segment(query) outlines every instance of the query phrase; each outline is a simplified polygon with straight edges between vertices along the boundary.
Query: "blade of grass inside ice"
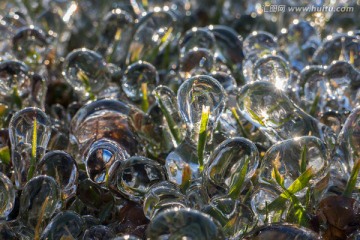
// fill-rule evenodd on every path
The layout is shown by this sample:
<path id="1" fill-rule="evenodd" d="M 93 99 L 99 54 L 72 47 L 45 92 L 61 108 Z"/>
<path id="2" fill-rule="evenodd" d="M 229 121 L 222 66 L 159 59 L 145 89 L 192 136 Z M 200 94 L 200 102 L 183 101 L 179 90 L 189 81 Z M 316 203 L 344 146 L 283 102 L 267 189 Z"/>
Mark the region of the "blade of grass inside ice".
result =
<path id="1" fill-rule="evenodd" d="M 201 119 L 200 123 L 200 127 L 198 139 L 198 144 L 197 151 L 198 153 L 199 169 L 201 173 L 203 171 L 204 159 L 204 153 L 207 137 L 208 120 L 209 120 L 210 109 L 209 106 L 203 106 L 202 111 Z"/>
<path id="2" fill-rule="evenodd" d="M 10 164 L 10 151 L 8 146 L 3 146 L 5 147 L 0 148 L 0 161 L 5 164 L 8 165 Z"/>
<path id="3" fill-rule="evenodd" d="M 22 100 L 19 95 L 19 93 L 17 87 L 14 87 L 13 90 L 13 92 L 11 96 L 11 103 L 10 105 L 13 110 L 15 108 L 22 109 Z"/>
<path id="4" fill-rule="evenodd" d="M 315 116 L 316 110 L 317 107 L 320 99 L 320 94 L 318 91 L 313 102 L 310 109 L 309 114 L 309 115 L 314 116 Z"/>
<path id="5" fill-rule="evenodd" d="M 28 171 L 27 180 L 29 181 L 33 176 L 35 170 L 36 162 L 37 144 L 37 121 L 35 116 L 34 118 L 33 129 L 32 144 L 32 148 L 30 162 L 30 166 Z"/>
<path id="6" fill-rule="evenodd" d="M 142 110 L 145 112 L 147 112 L 148 108 L 149 108 L 148 93 L 147 83 L 145 82 L 141 84 L 142 98 L 142 104 L 141 102 Z"/>
<path id="7" fill-rule="evenodd" d="M 80 68 L 78 74 L 77 72 L 77 77 L 83 82 L 85 87 L 85 91 L 89 94 L 89 99 L 91 100 L 95 100 L 95 95 L 92 93 L 89 81 L 89 79 L 85 73 L 84 73 Z"/>
<path id="8" fill-rule="evenodd" d="M 245 161 L 245 162 L 240 171 L 240 173 L 236 175 L 232 180 L 231 178 L 231 184 L 229 194 L 230 197 L 235 200 L 235 199 L 239 199 L 239 196 L 241 192 L 243 184 L 244 184 L 250 160 L 248 157 Z M 235 177 L 235 181 L 234 179 Z"/>
<path id="9" fill-rule="evenodd" d="M 305 144 L 301 153 L 300 168 L 300 172 L 302 173 L 306 171 L 307 161 L 306 163 L 307 153 L 307 147 Z"/>
<path id="10" fill-rule="evenodd" d="M 358 159 L 353 168 L 349 179 L 347 183 L 346 187 L 343 193 L 343 196 L 347 197 L 351 197 L 353 191 L 356 185 L 357 179 L 359 174 L 360 166 L 360 159 Z"/>
<path id="11" fill-rule="evenodd" d="M 107 58 L 107 62 L 112 62 L 112 61 L 115 56 L 116 51 L 120 43 L 120 38 L 121 40 L 122 33 L 121 29 L 117 29 L 117 30 L 114 37 L 114 43 L 111 53 Z"/>
<path id="12" fill-rule="evenodd" d="M 287 200 L 291 200 L 292 195 L 300 191 L 306 187 L 313 176 L 313 171 L 311 167 L 310 167 L 302 174 L 287 188 L 284 187 L 284 185 L 280 185 L 284 190 L 284 192 L 280 194 L 280 196 L 274 200 L 274 201 L 269 204 L 268 203 L 269 210 L 273 210 L 277 209 L 277 207 L 282 205 Z"/>
<path id="13" fill-rule="evenodd" d="M 35 240 L 39 240 L 40 239 L 41 229 L 41 224 L 44 218 L 45 212 L 46 209 L 48 204 L 49 198 L 50 197 L 46 197 L 46 198 L 43 204 L 42 204 L 39 216 L 37 220 L 37 223 L 34 230 L 34 238 Z"/>
<path id="14" fill-rule="evenodd" d="M 9 125 L 6 122 L 8 114 L 9 114 L 9 106 L 8 108 L 7 103 L 0 103 L 0 126 L 1 128 L 5 128 Z"/>
<path id="15" fill-rule="evenodd" d="M 306 214 L 306 210 L 295 195 L 298 192 L 307 187 L 310 181 L 314 175 L 312 167 L 310 167 L 303 172 L 287 189 L 284 185 L 284 179 L 275 165 L 272 172 L 272 176 L 276 182 L 283 190 L 279 197 L 274 200 L 274 201 L 267 205 L 267 211 L 283 211 L 284 206 L 287 200 L 291 201 L 293 211 L 291 213 L 296 219 L 297 223 L 302 225 L 306 225 L 309 219 L 308 219 Z M 277 158 L 280 156 L 278 154 Z"/>
<path id="16" fill-rule="evenodd" d="M 264 123 L 262 118 L 257 115 L 254 111 L 249 108 L 247 110 L 253 119 L 255 119 L 260 125 L 265 126 L 265 123 Z"/>
<path id="17" fill-rule="evenodd" d="M 189 187 L 191 178 L 191 169 L 189 165 L 190 164 L 185 164 L 184 167 L 182 177 L 182 182 L 180 186 L 180 189 L 183 191 L 181 192 L 185 192 L 188 187 Z"/>
<path id="18" fill-rule="evenodd" d="M 354 56 L 354 51 L 352 50 L 350 50 L 349 55 L 349 62 L 350 64 L 354 64 L 354 59 L 355 61 Z"/>
<path id="19" fill-rule="evenodd" d="M 249 135 L 243 126 L 240 119 L 239 115 L 238 115 L 236 110 L 234 106 L 232 109 L 231 107 L 231 111 L 240 129 L 240 130 L 244 137 L 249 138 Z"/>
<path id="20" fill-rule="evenodd" d="M 181 141 L 181 133 L 179 128 L 175 122 L 167 108 L 165 106 L 160 96 L 156 93 L 155 92 L 155 97 L 156 97 L 160 108 L 165 117 L 166 120 L 171 133 L 175 140 L 178 145 Z"/>
<path id="21" fill-rule="evenodd" d="M 8 146 L 6 145 L 1 148 L 0 149 L 0 161 L 5 164 L 8 165 L 10 164 L 10 150 Z M 0 104 L 0 118 L 1 124 L 0 122 L 0 127 L 6 127 L 3 125 L 6 125 L 5 120 L 6 122 L 6 117 L 8 113 L 8 109 L 4 104 Z"/>
<path id="22" fill-rule="evenodd" d="M 161 67 L 163 67 L 160 69 L 168 69 L 169 67 L 170 62 L 171 48 L 171 44 L 167 44 L 164 50 L 163 56 L 162 60 L 163 59 L 161 63 Z"/>
<path id="23" fill-rule="evenodd" d="M 169 27 L 161 39 L 159 40 L 162 42 L 155 47 L 154 47 L 152 51 L 148 56 L 151 56 L 147 59 L 145 59 L 149 62 L 155 62 L 156 57 L 159 55 L 160 49 L 165 42 L 166 42 L 173 31 L 173 28 L 171 27 Z"/>

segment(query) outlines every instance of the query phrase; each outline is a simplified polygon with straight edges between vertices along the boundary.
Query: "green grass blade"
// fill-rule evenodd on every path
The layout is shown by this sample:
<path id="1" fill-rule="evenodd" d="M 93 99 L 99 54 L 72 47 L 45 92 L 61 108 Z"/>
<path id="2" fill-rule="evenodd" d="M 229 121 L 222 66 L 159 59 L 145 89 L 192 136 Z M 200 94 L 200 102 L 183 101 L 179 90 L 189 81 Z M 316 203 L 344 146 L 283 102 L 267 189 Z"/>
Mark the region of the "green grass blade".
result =
<path id="1" fill-rule="evenodd" d="M 277 211 L 283 209 L 285 205 L 286 201 L 288 201 L 288 199 L 284 197 L 282 197 L 281 195 L 273 201 L 271 203 L 267 204 L 267 209 L 269 212 L 272 211 Z"/>
<path id="2" fill-rule="evenodd" d="M 282 183 L 282 185 L 278 184 L 283 188 L 284 192 L 280 194 L 281 195 L 268 205 L 269 209 L 269 210 L 273 210 L 277 209 L 285 204 L 286 201 L 289 200 L 293 202 L 298 202 L 294 194 L 300 191 L 306 187 L 307 187 L 309 182 L 314 175 L 313 172 L 312 168 L 310 167 L 302 174 L 286 189 Z M 281 183 L 283 180 L 280 180 L 283 177 L 281 175 L 277 177 Z M 274 170 L 274 174 L 279 174 L 278 171 Z"/>
<path id="3" fill-rule="evenodd" d="M 303 173 L 306 171 L 307 161 L 306 162 L 307 154 L 307 148 L 306 144 L 303 148 L 303 149 L 301 153 L 300 168 L 300 172 Z"/>
<path id="4" fill-rule="evenodd" d="M 22 109 L 22 100 L 19 95 L 19 93 L 17 87 L 15 87 L 14 86 L 13 91 L 11 98 L 12 98 L 11 107 L 13 108 L 15 107 L 19 109 Z"/>
<path id="5" fill-rule="evenodd" d="M 265 124 L 262 119 L 263 118 L 261 118 L 253 111 L 249 108 L 247 110 L 253 119 L 255 119 L 260 125 L 265 126 Z"/>
<path id="6" fill-rule="evenodd" d="M 269 214 L 270 210 L 269 212 L 269 206 L 267 202 L 265 202 L 265 217 L 264 222 L 267 223 L 269 219 Z"/>
<path id="7" fill-rule="evenodd" d="M 170 61 L 171 51 L 170 44 L 168 44 L 165 48 L 162 61 L 162 69 L 168 69 Z"/>
<path id="8" fill-rule="evenodd" d="M 80 68 L 78 74 L 77 72 L 77 77 L 82 81 L 85 87 L 85 91 L 89 94 L 89 99 L 91 100 L 95 100 L 95 95 L 92 93 L 90 84 L 89 79 L 85 72 L 83 72 Z"/>
<path id="9" fill-rule="evenodd" d="M 5 164 L 8 165 L 10 164 L 10 151 L 8 146 L 5 146 L 1 148 L 0 151 L 0 161 Z"/>
<path id="10" fill-rule="evenodd" d="M 360 159 L 359 159 L 354 166 L 351 173 L 350 177 L 348 181 L 345 189 L 342 196 L 351 197 L 353 191 L 356 185 L 357 179 L 359 174 L 360 166 Z"/>
<path id="11" fill-rule="evenodd" d="M 179 128 L 168 110 L 165 106 L 160 96 L 156 93 L 155 96 L 157 99 L 159 106 L 161 110 L 164 115 L 168 125 L 171 133 L 178 145 L 181 141 L 181 133 Z"/>
<path id="12" fill-rule="evenodd" d="M 249 138 L 249 135 L 243 126 L 240 119 L 239 115 L 238 115 L 236 110 L 234 106 L 232 109 L 231 107 L 231 111 L 238 125 L 241 132 L 244 137 Z"/>
<path id="13" fill-rule="evenodd" d="M 299 176 L 287 189 L 291 194 L 294 194 L 300 191 L 306 187 L 307 187 L 314 174 L 312 167 L 309 167 L 306 171 Z"/>
<path id="14" fill-rule="evenodd" d="M 27 179 L 29 180 L 33 177 L 36 165 L 37 145 L 37 121 L 35 116 L 34 118 L 33 129 L 32 144 L 31 155 L 30 162 L 30 166 L 28 172 Z"/>
<path id="15" fill-rule="evenodd" d="M 316 109 L 318 105 L 320 99 L 320 95 L 319 91 L 316 95 L 316 96 L 311 106 L 309 113 L 309 115 L 314 116 L 316 112 Z"/>
<path id="16" fill-rule="evenodd" d="M 142 104 L 141 102 L 142 110 L 145 112 L 147 112 L 148 108 L 149 108 L 148 93 L 147 83 L 145 82 L 141 84 L 142 98 Z"/>
<path id="17" fill-rule="evenodd" d="M 295 202 L 297 203 L 293 203 L 292 207 L 291 207 L 287 216 L 287 221 L 292 222 L 294 222 L 302 226 L 308 226 L 309 220 L 310 220 L 307 214 L 306 209 L 302 206 L 300 202 Z"/>
<path id="18" fill-rule="evenodd" d="M 241 192 L 243 184 L 244 184 L 250 160 L 249 158 L 247 159 L 246 159 L 245 163 L 242 167 L 238 176 L 236 176 L 235 182 L 231 184 L 230 188 L 229 195 L 232 199 L 238 199 L 239 196 Z"/>
<path id="19" fill-rule="evenodd" d="M 207 106 L 203 106 L 201 118 L 199 134 L 198 141 L 198 145 L 197 149 L 198 155 L 198 159 L 200 167 L 199 168 L 200 172 L 202 172 L 204 163 L 204 154 L 207 138 L 207 129 L 210 112 L 210 108 Z"/>
<path id="20" fill-rule="evenodd" d="M 116 54 L 116 51 L 120 43 L 122 35 L 122 30 L 118 28 L 115 34 L 114 41 L 114 42 L 111 53 L 108 57 L 107 60 L 108 62 L 112 62 L 112 61 Z"/>
<path id="21" fill-rule="evenodd" d="M 189 187 L 191 178 L 191 169 L 189 165 L 190 164 L 185 164 L 183 171 L 182 178 L 182 184 L 181 182 L 180 189 L 183 191 L 181 192 L 185 192 L 188 187 Z"/>
<path id="22" fill-rule="evenodd" d="M 273 165 L 273 169 L 271 174 L 273 179 L 275 179 L 275 180 L 282 188 L 286 188 L 284 186 L 284 178 L 280 173 L 278 169 L 277 163 L 279 163 L 280 159 L 280 153 L 278 153 L 274 161 Z"/>

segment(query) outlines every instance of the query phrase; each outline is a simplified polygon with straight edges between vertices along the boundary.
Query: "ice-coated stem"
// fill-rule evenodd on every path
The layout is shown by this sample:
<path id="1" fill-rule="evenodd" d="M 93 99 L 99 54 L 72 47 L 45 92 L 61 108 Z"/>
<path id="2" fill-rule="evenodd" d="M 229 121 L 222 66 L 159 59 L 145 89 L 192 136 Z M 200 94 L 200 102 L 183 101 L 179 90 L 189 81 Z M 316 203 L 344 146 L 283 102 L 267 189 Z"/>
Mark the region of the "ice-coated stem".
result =
<path id="1" fill-rule="evenodd" d="M 184 169 L 182 176 L 182 185 L 181 183 L 180 188 L 184 193 L 188 187 L 189 187 L 191 178 L 191 169 L 189 165 L 190 164 L 185 164 Z"/>
<path id="2" fill-rule="evenodd" d="M 242 124 L 240 119 L 239 115 L 238 115 L 236 110 L 234 106 L 232 109 L 231 107 L 231 111 L 240 129 L 240 130 L 244 137 L 249 138 L 249 135 Z"/>
<path id="3" fill-rule="evenodd" d="M 345 189 L 343 193 L 344 196 L 347 197 L 351 197 L 353 191 L 356 185 L 357 179 L 359 173 L 360 167 L 360 159 L 359 159 L 354 166 L 351 173 L 350 177 L 348 181 Z"/>
<path id="4" fill-rule="evenodd" d="M 32 178 L 35 170 L 36 161 L 37 143 L 37 122 L 36 118 L 34 118 L 33 129 L 32 144 L 31 157 L 30 161 L 30 165 L 27 178 L 29 180 Z"/>
<path id="5" fill-rule="evenodd" d="M 142 110 L 146 113 L 149 107 L 148 94 L 147 84 L 146 82 L 141 84 L 142 98 L 142 102 L 141 107 L 142 105 Z"/>
<path id="6" fill-rule="evenodd" d="M 204 165 L 204 153 L 207 137 L 208 124 L 210 112 L 210 110 L 209 106 L 203 106 L 202 109 L 202 113 L 201 117 L 199 134 L 198 141 L 198 148 L 197 146 L 198 156 L 199 168 L 200 172 L 202 172 Z"/>
<path id="7" fill-rule="evenodd" d="M 95 95 L 92 93 L 90 84 L 89 79 L 86 74 L 82 71 L 80 70 L 78 73 L 78 78 L 81 79 L 85 86 L 85 91 L 88 93 L 90 101 L 91 100 L 95 100 Z"/>
<path id="8" fill-rule="evenodd" d="M 179 128 L 175 122 L 167 108 L 165 106 L 159 94 L 157 93 L 155 93 L 155 97 L 157 98 L 159 106 L 161 110 L 164 115 L 170 130 L 170 131 L 176 142 L 178 145 L 181 141 L 181 133 Z"/>

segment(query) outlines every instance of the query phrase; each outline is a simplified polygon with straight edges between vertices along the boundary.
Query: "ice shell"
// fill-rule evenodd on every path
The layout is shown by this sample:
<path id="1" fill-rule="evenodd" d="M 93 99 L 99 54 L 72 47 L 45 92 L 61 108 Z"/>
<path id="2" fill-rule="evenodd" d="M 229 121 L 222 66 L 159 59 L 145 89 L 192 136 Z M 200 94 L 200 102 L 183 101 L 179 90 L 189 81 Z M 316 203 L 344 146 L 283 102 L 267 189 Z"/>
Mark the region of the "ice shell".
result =
<path id="1" fill-rule="evenodd" d="M 278 42 L 280 46 L 280 49 L 284 51 L 287 55 L 292 68 L 297 71 L 301 71 L 305 66 L 310 65 L 313 55 L 316 50 L 320 44 L 321 40 L 320 35 L 315 27 L 314 27 L 312 22 L 297 19 L 289 26 L 288 30 L 281 34 L 278 38 Z"/>
<path id="2" fill-rule="evenodd" d="M 6 60 L 1 62 L 0 63 L 0 87 L 1 95 L 10 95 L 15 89 L 18 91 L 19 97 L 29 93 L 31 84 L 31 82 L 29 74 L 29 70 L 28 66 L 24 63 L 19 61 Z"/>
<path id="3" fill-rule="evenodd" d="M 256 187 L 251 194 L 250 201 L 251 209 L 255 214 L 258 220 L 258 225 L 286 221 L 286 216 L 289 210 L 290 204 L 290 200 L 285 200 L 283 204 L 279 205 L 280 210 L 276 207 L 273 209 L 268 209 L 268 206 L 273 202 L 281 195 L 281 191 L 278 190 L 275 185 L 272 185 L 259 183 Z"/>
<path id="4" fill-rule="evenodd" d="M 254 225 L 255 219 L 253 212 L 245 205 L 240 203 L 240 201 L 231 199 L 231 198 L 222 197 L 220 198 L 216 198 L 212 199 L 210 203 L 202 209 L 202 212 L 207 213 L 215 219 L 219 221 L 219 222 L 223 227 L 224 234 L 228 237 L 233 238 L 239 237 L 241 235 L 246 231 L 246 229 Z"/>
<path id="5" fill-rule="evenodd" d="M 68 83 L 77 91 L 85 95 L 87 94 L 100 92 L 101 90 L 105 88 L 111 77 L 105 61 L 99 53 L 83 48 L 81 49 L 76 49 L 68 54 L 63 65 L 63 74 Z"/>
<path id="6" fill-rule="evenodd" d="M 76 238 L 79 236 L 83 229 L 83 220 L 77 213 L 70 211 L 59 212 L 55 217 L 53 217 L 51 221 L 47 226 L 41 235 L 41 240 L 50 239 L 60 239 L 68 237 Z"/>
<path id="7" fill-rule="evenodd" d="M 183 56 L 188 52 L 192 50 L 201 49 L 206 49 L 213 53 L 214 51 L 215 44 L 215 40 L 214 36 L 212 32 L 205 28 L 192 28 L 185 33 L 185 35 L 180 42 L 180 51 L 182 56 Z"/>
<path id="8" fill-rule="evenodd" d="M 93 102 L 83 106 L 76 114 L 73 118 L 71 124 L 70 131 L 72 138 L 79 147 L 79 153 L 84 159 L 91 145 L 97 140 L 104 138 L 106 138 L 114 141 L 121 145 L 130 155 L 134 155 L 139 147 L 139 140 L 137 135 L 134 130 L 135 126 L 134 118 L 144 115 L 140 111 L 122 102 L 115 100 L 109 100 L 105 99 Z"/>
<path id="9" fill-rule="evenodd" d="M 20 198 L 20 207 L 19 214 L 24 224 L 32 228 L 35 228 L 39 221 L 39 220 L 44 221 L 52 216 L 56 209 L 60 207 L 61 205 L 60 191 L 58 186 L 56 182 L 53 178 L 48 176 L 41 175 L 32 179 L 25 185 Z"/>
<path id="10" fill-rule="evenodd" d="M 227 66 L 232 67 L 238 65 L 242 65 L 242 61 L 244 60 L 243 45 L 243 41 L 240 35 L 235 32 L 234 29 L 224 25 L 212 25 L 208 27 L 213 34 L 215 38 L 216 44 L 216 52 L 218 52 L 221 57 L 225 62 Z"/>
<path id="11" fill-rule="evenodd" d="M 328 152 L 324 143 L 316 137 L 304 136 L 293 139 L 282 141 L 275 144 L 266 152 L 261 163 L 259 174 L 259 180 L 264 183 L 274 184 L 274 169 L 275 167 L 284 179 L 284 185 L 286 189 L 302 174 L 311 168 L 312 176 L 308 185 L 312 190 L 317 183 L 325 177 L 329 170 Z M 295 194 L 297 196 L 305 194 L 304 189 L 302 191 Z"/>
<path id="12" fill-rule="evenodd" d="M 56 151 L 51 151 L 47 152 L 37 165 L 37 169 L 38 173 L 42 175 L 46 175 L 54 178 L 61 189 L 63 197 L 65 199 L 75 194 L 77 186 L 78 172 L 77 164 L 73 158 L 67 153 L 63 151 L 59 151 L 55 150 Z"/>
<path id="13" fill-rule="evenodd" d="M 134 20 L 132 16 L 127 12 L 119 8 L 117 8 L 112 10 L 112 11 L 105 15 L 104 20 L 103 28 L 98 47 L 98 51 L 104 55 L 108 56 L 111 62 L 118 64 L 123 65 L 128 52 L 128 48 L 131 40 L 134 26 Z"/>
<path id="14" fill-rule="evenodd" d="M 164 181 L 153 185 L 150 187 L 144 198 L 143 208 L 145 216 L 149 219 L 151 219 L 163 211 L 167 209 L 176 207 L 179 208 L 185 208 L 187 204 L 186 205 L 186 200 L 184 195 L 183 195 L 175 184 L 168 182 Z"/>
<path id="15" fill-rule="evenodd" d="M 13 209 L 15 205 L 15 189 L 10 179 L 4 174 L 0 172 L 0 207 L 1 205 L 0 212 L 0 218 L 4 218 L 8 216 L 11 212 Z"/>
<path id="16" fill-rule="evenodd" d="M 288 84 L 290 77 L 290 69 L 286 60 L 279 56 L 275 56 L 269 55 L 271 56 L 265 56 L 257 60 L 254 64 L 252 71 L 253 76 L 251 77 L 255 81 L 267 81 L 272 83 L 279 89 L 285 90 Z"/>
<path id="17" fill-rule="evenodd" d="M 347 62 L 341 61 L 337 61 L 326 67 L 322 66 L 307 66 L 300 74 L 299 79 L 300 93 L 305 109 L 309 109 L 309 111 L 315 111 L 311 108 L 316 107 L 316 111 L 314 115 L 320 112 L 331 111 L 338 111 L 340 112 L 349 111 L 359 103 L 359 98 L 357 94 L 357 89 L 359 88 L 360 78 L 359 72 L 350 64 Z M 316 102 L 316 106 L 313 106 Z"/>
<path id="18" fill-rule="evenodd" d="M 20 188 L 26 183 L 28 176 L 29 167 L 35 168 L 37 166 L 31 163 L 31 158 L 34 158 L 34 162 L 39 161 L 45 153 L 51 134 L 51 122 L 44 112 L 37 108 L 25 108 L 13 115 L 9 124 L 9 134 L 12 152 L 12 160 L 15 172 L 15 182 L 17 187 Z"/>
<path id="19" fill-rule="evenodd" d="M 205 174 L 204 179 L 204 183 L 210 196 L 219 195 L 223 195 L 228 196 L 234 199 L 238 199 L 242 189 L 254 174 L 259 162 L 259 153 L 254 143 L 244 138 L 238 137 L 226 140 L 216 147 L 215 151 L 211 154 L 204 171 Z M 239 183 L 243 177 L 243 180 L 240 187 Z M 245 168 L 246 169 L 245 173 L 242 172 Z M 245 176 L 241 175 L 245 174 Z"/>
<path id="20" fill-rule="evenodd" d="M 331 129 L 317 121 L 317 120 L 310 116 L 293 103 L 286 95 L 284 92 L 277 88 L 272 84 L 268 82 L 256 81 L 256 82 L 245 85 L 241 90 L 238 96 L 237 101 L 240 110 L 244 117 L 252 123 L 257 126 L 274 142 L 281 140 L 310 135 L 317 137 L 325 141 L 329 148 L 333 147 L 334 143 L 334 134 Z"/>
<path id="21" fill-rule="evenodd" d="M 190 238 L 194 240 L 207 239 L 225 239 L 223 234 L 221 228 L 220 224 L 209 216 L 198 211 L 190 209 L 175 209 L 177 208 L 165 211 L 158 215 L 152 220 L 148 226 L 147 231 L 147 237 L 150 239 L 173 239 Z"/>
<path id="22" fill-rule="evenodd" d="M 351 61 L 355 68 L 360 69 L 360 60 L 359 56 L 360 48 L 360 40 L 356 36 L 352 36 L 345 34 L 339 34 L 337 35 L 332 35 L 327 37 L 322 44 L 318 48 L 314 54 L 313 58 L 313 62 L 318 65 L 330 65 L 334 61 L 342 60 L 343 61 Z"/>
<path id="23" fill-rule="evenodd" d="M 229 93 L 233 91 L 237 88 L 237 84 L 235 78 L 231 75 L 224 72 L 218 71 L 214 71 L 216 72 L 211 72 L 210 76 L 217 80 L 223 87 L 226 92 Z"/>
<path id="24" fill-rule="evenodd" d="M 342 169 L 342 173 L 344 173 L 349 177 L 353 168 L 357 163 L 359 157 L 360 151 L 360 107 L 356 107 L 351 113 L 346 120 L 340 133 L 337 140 L 339 147 L 341 159 L 340 165 Z M 357 186 L 358 186 L 360 181 L 360 177 L 358 177 Z"/>
<path id="25" fill-rule="evenodd" d="M 13 51 L 15 56 L 20 60 L 30 64 L 35 65 L 41 64 L 45 60 L 48 49 L 48 43 L 45 34 L 39 29 L 37 29 L 32 26 L 27 28 L 22 28 L 14 35 L 13 40 Z"/>
<path id="26" fill-rule="evenodd" d="M 99 184 L 105 183 L 106 179 L 106 175 L 109 171 L 110 167 L 114 162 L 119 160 L 122 161 L 129 157 L 128 153 L 121 146 L 115 142 L 107 139 L 101 139 L 91 144 L 89 151 L 85 160 L 86 170 L 88 175 L 90 179 Z"/>
<path id="27" fill-rule="evenodd" d="M 194 77 L 187 80 L 181 85 L 177 95 L 179 110 L 182 117 L 188 125 L 190 131 L 199 131 L 197 129 L 200 125 L 201 115 L 204 107 L 209 107 L 210 114 L 208 126 L 211 130 L 216 123 L 225 106 L 225 102 L 226 96 L 224 89 L 219 82 L 215 79 L 209 76 L 203 75 L 198 76 Z"/>
<path id="28" fill-rule="evenodd" d="M 147 62 L 143 61 L 138 61 L 128 66 L 121 81 L 121 85 L 123 90 L 127 97 L 133 101 L 140 101 L 143 97 L 143 93 L 142 88 L 143 84 L 146 84 L 148 94 L 152 94 L 152 92 L 159 82 L 159 77 L 156 68 L 151 64 Z"/>
<path id="29" fill-rule="evenodd" d="M 128 158 L 120 167 L 117 174 L 117 186 L 119 191 L 123 194 L 130 199 L 134 201 L 142 201 L 144 196 L 151 186 L 156 183 L 165 180 L 166 178 L 164 170 L 160 164 L 150 159 L 143 157 L 137 157 L 133 156 L 135 157 Z"/>
<path id="30" fill-rule="evenodd" d="M 185 53 L 180 59 L 180 74 L 183 79 L 185 79 L 198 75 L 205 75 L 209 73 L 213 67 L 214 61 L 214 57 L 210 50 L 201 48 L 200 49 L 196 48 Z"/>
<path id="31" fill-rule="evenodd" d="M 252 53 L 257 55 L 266 53 L 268 54 L 277 49 L 278 47 L 278 43 L 277 45 L 276 39 L 272 34 L 265 32 L 259 31 L 255 31 L 246 37 L 243 43 L 243 49 L 245 56 L 249 57 Z"/>
<path id="32" fill-rule="evenodd" d="M 136 61 L 141 60 L 152 62 L 158 54 L 162 52 L 167 45 L 177 36 L 178 32 L 178 28 L 177 24 L 176 19 L 171 12 L 167 11 L 158 11 L 154 12 L 149 12 L 145 15 L 141 17 L 135 27 L 135 33 L 132 41 L 130 45 L 128 54 L 126 62 L 128 65 Z"/>
<path id="33" fill-rule="evenodd" d="M 168 154 L 166 158 L 165 166 L 168 177 L 170 181 L 179 185 L 185 184 L 183 182 L 189 180 L 186 178 L 194 179 L 198 179 L 201 175 L 199 169 L 198 156 L 196 150 L 196 146 L 192 143 L 185 139 L 175 150 Z"/>

